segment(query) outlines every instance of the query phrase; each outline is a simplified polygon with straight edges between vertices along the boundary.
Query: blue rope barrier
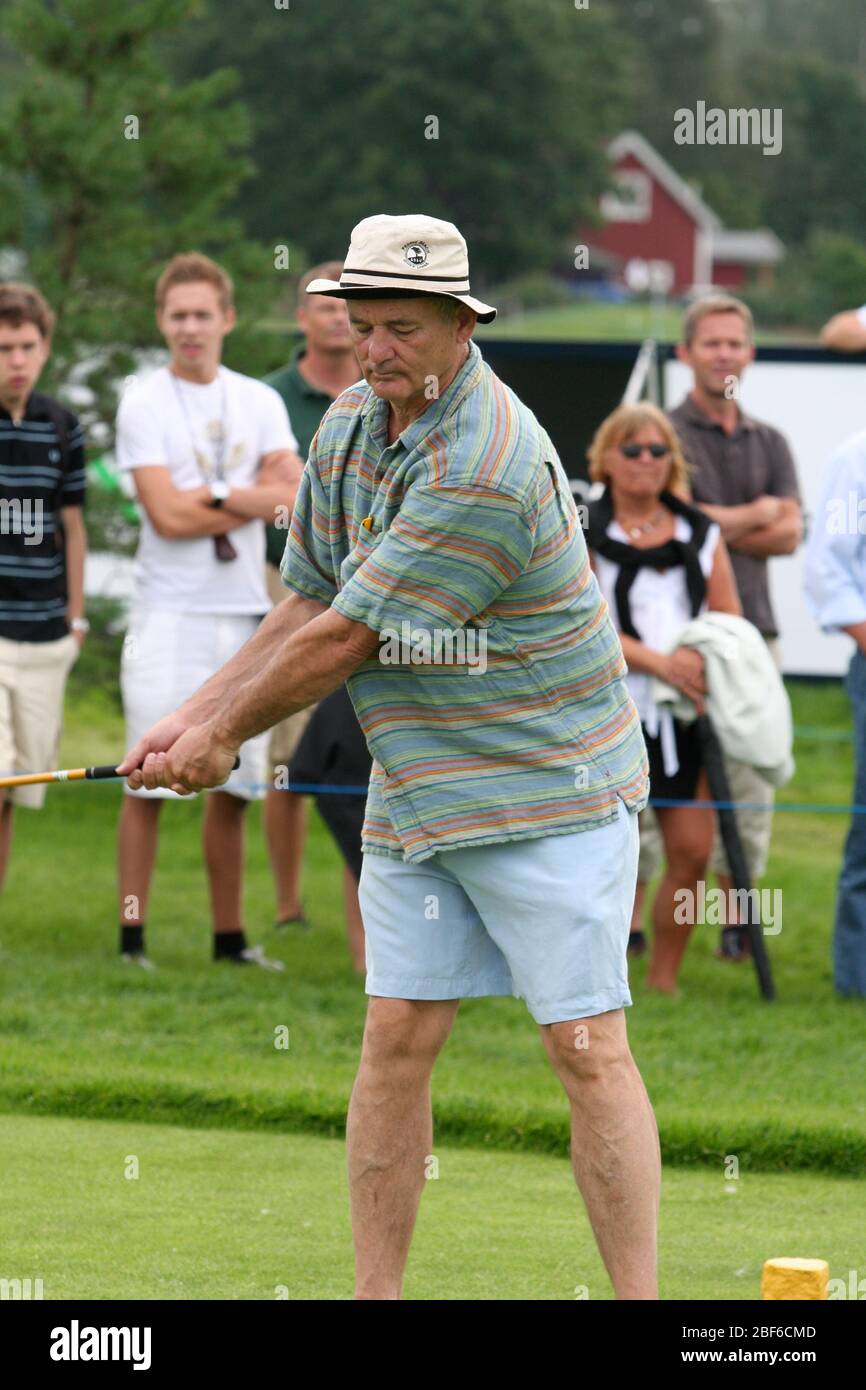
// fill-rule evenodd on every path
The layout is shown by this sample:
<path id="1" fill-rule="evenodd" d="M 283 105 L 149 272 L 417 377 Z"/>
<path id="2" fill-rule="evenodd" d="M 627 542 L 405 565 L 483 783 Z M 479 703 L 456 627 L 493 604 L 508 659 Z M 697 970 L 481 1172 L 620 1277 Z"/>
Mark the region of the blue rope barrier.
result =
<path id="1" fill-rule="evenodd" d="M 683 800 L 660 798 L 650 798 L 649 806 L 753 810 L 783 812 L 834 814 L 866 814 L 866 805 L 855 804 L 811 803 L 794 803 L 778 802 L 768 803 L 698 800 Z"/>
<path id="2" fill-rule="evenodd" d="M 648 804 L 652 807 L 684 807 L 706 809 L 756 810 L 789 813 L 845 814 L 866 814 L 866 804 L 802 803 L 776 802 L 772 803 L 651 798 Z M 249 791 L 266 791 L 272 789 L 307 795 L 368 795 L 368 787 L 334 784 L 299 783 L 274 789 L 271 783 L 259 784 L 239 784 Z"/>

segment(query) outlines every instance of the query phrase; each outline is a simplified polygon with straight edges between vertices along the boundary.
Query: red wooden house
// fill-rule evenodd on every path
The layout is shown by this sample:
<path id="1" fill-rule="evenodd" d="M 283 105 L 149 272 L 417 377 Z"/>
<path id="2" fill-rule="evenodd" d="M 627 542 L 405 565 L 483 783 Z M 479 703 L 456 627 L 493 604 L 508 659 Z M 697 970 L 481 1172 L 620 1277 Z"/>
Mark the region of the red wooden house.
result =
<path id="1" fill-rule="evenodd" d="M 784 255 L 784 246 L 770 229 L 729 230 L 701 198 L 637 131 L 624 131 L 607 148 L 613 165 L 613 189 L 599 200 L 604 226 L 582 230 L 582 240 L 590 246 L 590 260 L 606 265 L 614 274 L 620 274 L 630 260 L 663 261 L 669 265 L 672 295 L 717 286 L 736 290 L 754 274 L 765 284 Z"/>

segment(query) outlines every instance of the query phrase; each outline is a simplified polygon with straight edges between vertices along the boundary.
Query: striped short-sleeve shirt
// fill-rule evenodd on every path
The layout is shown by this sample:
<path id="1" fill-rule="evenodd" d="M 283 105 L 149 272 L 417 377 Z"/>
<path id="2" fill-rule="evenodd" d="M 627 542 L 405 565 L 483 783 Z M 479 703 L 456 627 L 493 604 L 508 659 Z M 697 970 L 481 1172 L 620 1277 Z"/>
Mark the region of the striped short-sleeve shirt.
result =
<path id="1" fill-rule="evenodd" d="M 0 406 L 0 637 L 22 642 L 44 642 L 56 640 L 67 634 L 66 610 L 68 601 L 66 559 L 61 526 L 61 510 L 66 507 L 84 507 L 86 487 L 83 431 L 74 413 L 40 393 L 32 393 L 21 421 L 15 424 L 6 408 Z"/>
<path id="2" fill-rule="evenodd" d="M 622 648 L 589 563 L 579 518 L 561 462 L 532 412 L 498 379 L 470 342 L 468 357 L 447 389 L 390 444 L 388 438 L 389 405 L 362 382 L 342 393 L 327 411 L 312 444 L 297 498 L 282 567 L 285 585 L 378 632 L 380 649 L 348 679 L 349 692 L 374 760 L 363 835 L 363 851 L 418 862 L 442 850 L 581 831 L 613 821 L 619 796 L 635 812 L 648 801 L 647 762 L 638 716 L 626 687 Z"/>

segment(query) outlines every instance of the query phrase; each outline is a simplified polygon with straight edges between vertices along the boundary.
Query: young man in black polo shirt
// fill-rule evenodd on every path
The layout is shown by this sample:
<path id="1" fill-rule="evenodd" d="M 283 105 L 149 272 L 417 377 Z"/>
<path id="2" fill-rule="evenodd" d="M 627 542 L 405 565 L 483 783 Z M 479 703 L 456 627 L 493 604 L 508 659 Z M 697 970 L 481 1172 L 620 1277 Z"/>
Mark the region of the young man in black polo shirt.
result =
<path id="1" fill-rule="evenodd" d="M 88 630 L 84 615 L 84 570 L 86 539 L 82 511 L 85 499 L 85 464 L 82 432 L 76 417 L 57 402 L 33 390 L 50 352 L 54 316 L 42 296 L 31 286 L 9 282 L 0 285 L 0 772 L 7 775 L 49 769 L 56 765 L 66 678 Z M 44 785 L 0 791 L 0 887 L 4 879 L 11 845 L 13 806 L 42 807 L 45 791 Z"/>

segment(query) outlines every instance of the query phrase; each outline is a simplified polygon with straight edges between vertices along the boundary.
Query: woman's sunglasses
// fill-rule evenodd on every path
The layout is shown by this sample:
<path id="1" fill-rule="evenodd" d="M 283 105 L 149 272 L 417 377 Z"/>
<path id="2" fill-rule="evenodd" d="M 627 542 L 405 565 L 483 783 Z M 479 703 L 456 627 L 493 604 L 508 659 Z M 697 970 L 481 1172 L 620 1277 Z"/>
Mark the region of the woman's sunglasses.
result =
<path id="1" fill-rule="evenodd" d="M 663 444 L 634 444 L 620 445 L 620 452 L 627 459 L 638 459 L 644 451 L 648 451 L 654 459 L 661 459 L 670 453 L 670 446 Z"/>

